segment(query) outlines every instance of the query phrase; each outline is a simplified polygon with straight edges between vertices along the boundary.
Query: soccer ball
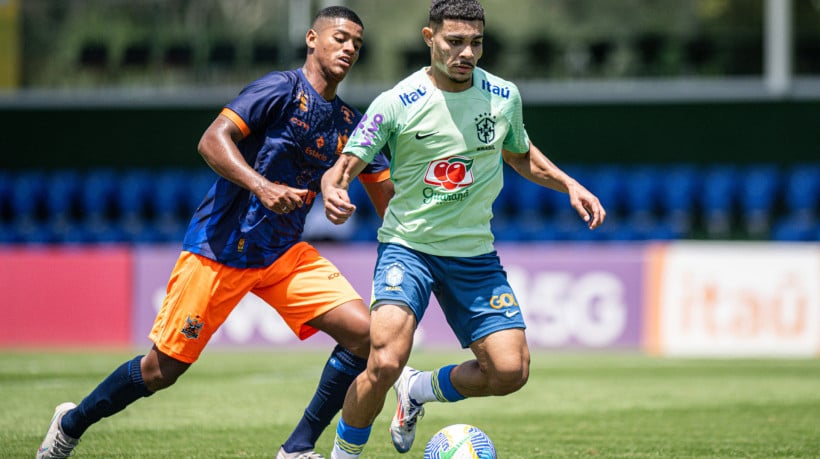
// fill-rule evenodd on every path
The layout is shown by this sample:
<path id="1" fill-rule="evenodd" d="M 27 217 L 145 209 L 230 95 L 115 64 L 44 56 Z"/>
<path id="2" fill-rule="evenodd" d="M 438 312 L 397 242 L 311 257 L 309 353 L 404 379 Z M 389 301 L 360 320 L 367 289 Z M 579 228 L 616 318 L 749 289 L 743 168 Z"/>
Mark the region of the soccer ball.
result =
<path id="1" fill-rule="evenodd" d="M 455 424 L 443 428 L 434 434 L 426 446 L 423 459 L 497 459 L 495 448 L 492 442 L 485 432 L 475 426 L 464 424 Z"/>

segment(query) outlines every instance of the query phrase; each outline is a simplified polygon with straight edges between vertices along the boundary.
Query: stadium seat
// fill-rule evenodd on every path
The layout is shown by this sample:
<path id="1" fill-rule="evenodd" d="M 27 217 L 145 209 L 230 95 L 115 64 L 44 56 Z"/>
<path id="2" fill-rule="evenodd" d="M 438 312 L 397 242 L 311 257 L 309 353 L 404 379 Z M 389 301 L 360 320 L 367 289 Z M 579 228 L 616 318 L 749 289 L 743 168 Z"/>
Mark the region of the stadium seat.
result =
<path id="1" fill-rule="evenodd" d="M 83 220 L 104 220 L 109 217 L 114 205 L 114 199 L 117 192 L 116 183 L 117 175 L 113 169 L 101 168 L 88 171 L 85 175 L 80 192 L 80 206 Z"/>
<path id="2" fill-rule="evenodd" d="M 125 221 L 130 220 L 141 220 L 147 217 L 153 193 L 154 186 L 152 174 L 148 171 L 139 169 L 127 170 L 118 178 L 115 199 L 120 218 Z"/>
<path id="3" fill-rule="evenodd" d="M 153 191 L 150 195 L 152 199 L 150 206 L 152 213 L 157 220 L 170 218 L 174 219 L 180 217 L 184 208 L 187 212 L 188 205 L 185 187 L 187 187 L 187 177 L 184 171 L 175 169 L 165 169 L 158 173 L 154 178 L 152 185 Z"/>
<path id="4" fill-rule="evenodd" d="M 520 219 L 529 220 L 537 219 L 546 217 L 550 211 L 552 202 L 549 195 L 551 191 L 534 183 L 515 173 L 507 179 L 505 179 L 505 188 L 510 186 L 514 194 L 514 197 L 511 202 L 516 217 Z"/>
<path id="5" fill-rule="evenodd" d="M 696 215 L 698 203 L 698 195 L 700 191 L 699 170 L 691 164 L 674 164 L 663 168 L 658 171 L 660 175 L 658 189 L 658 202 L 660 215 L 680 233 L 685 234 L 690 232 Z"/>
<path id="6" fill-rule="evenodd" d="M 641 166 L 629 168 L 622 173 L 622 178 L 624 197 L 624 205 L 627 214 L 634 217 L 643 216 L 651 216 L 655 214 L 656 208 L 656 199 L 658 184 L 658 171 L 651 166 Z"/>
<path id="7" fill-rule="evenodd" d="M 44 202 L 47 214 L 47 218 L 52 224 L 60 222 L 68 222 L 74 219 L 78 203 L 78 198 L 81 185 L 81 181 L 80 174 L 74 170 L 56 170 L 49 174 L 45 191 L 45 195 Z"/>
<path id="8" fill-rule="evenodd" d="M 728 165 L 716 165 L 708 168 L 703 177 L 702 187 L 698 191 L 701 197 L 700 202 L 703 213 L 703 218 L 708 236 L 714 238 L 730 238 L 738 189 L 738 179 L 736 167 Z"/>
<path id="9" fill-rule="evenodd" d="M 34 170 L 17 172 L 11 177 L 12 186 L 10 192 L 10 204 L 11 212 L 16 221 L 36 221 L 40 220 L 47 183 L 45 174 L 40 171 Z"/>
<path id="10" fill-rule="evenodd" d="M 788 213 L 794 215 L 803 215 L 816 216 L 820 210 L 820 163 L 814 164 L 798 164 L 789 168 L 785 180 L 784 205 Z"/>
<path id="11" fill-rule="evenodd" d="M 820 234 L 820 226 L 815 219 L 809 218 L 804 215 L 794 215 L 780 220 L 774 224 L 771 234 L 771 239 L 775 241 L 815 241 Z"/>
<path id="12" fill-rule="evenodd" d="M 589 170 L 586 176 L 586 181 L 581 183 L 593 193 L 597 196 L 604 207 L 610 215 L 621 214 L 623 210 L 624 192 L 624 183 L 629 179 L 624 176 L 624 172 L 622 168 L 616 165 L 604 165 Z M 557 205 L 557 199 L 562 195 L 558 194 L 555 198 L 555 202 Z M 568 205 L 565 201 L 564 206 Z"/>
<path id="13" fill-rule="evenodd" d="M 775 207 L 779 197 L 780 181 L 779 171 L 776 166 L 765 164 L 752 166 L 744 170 L 739 189 L 739 202 L 747 235 L 755 239 L 763 239 L 768 238 Z"/>

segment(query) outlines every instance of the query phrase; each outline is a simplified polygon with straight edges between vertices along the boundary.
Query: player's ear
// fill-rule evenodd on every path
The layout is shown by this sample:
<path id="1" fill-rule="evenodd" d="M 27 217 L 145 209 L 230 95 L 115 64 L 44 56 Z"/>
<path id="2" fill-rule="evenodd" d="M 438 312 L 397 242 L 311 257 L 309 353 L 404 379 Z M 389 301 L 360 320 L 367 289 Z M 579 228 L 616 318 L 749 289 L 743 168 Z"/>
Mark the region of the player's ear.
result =
<path id="1" fill-rule="evenodd" d="M 305 39 L 306 45 L 308 50 L 315 49 L 316 45 L 316 42 L 318 38 L 318 32 L 312 28 L 307 31 Z"/>
<path id="2" fill-rule="evenodd" d="M 424 40 L 428 47 L 432 47 L 432 42 L 434 33 L 431 27 L 425 27 L 422 29 L 422 33 Z"/>

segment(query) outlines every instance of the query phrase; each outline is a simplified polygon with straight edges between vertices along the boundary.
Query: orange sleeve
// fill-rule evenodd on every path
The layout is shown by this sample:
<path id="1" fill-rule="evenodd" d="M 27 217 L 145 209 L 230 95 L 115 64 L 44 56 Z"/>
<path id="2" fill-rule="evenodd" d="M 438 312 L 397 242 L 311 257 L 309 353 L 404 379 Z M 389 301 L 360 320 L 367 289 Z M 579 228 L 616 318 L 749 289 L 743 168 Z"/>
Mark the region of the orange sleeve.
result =
<path id="1" fill-rule="evenodd" d="M 385 169 L 385 170 L 378 172 L 370 174 L 359 174 L 358 177 L 360 182 L 365 183 L 377 183 L 381 182 L 390 178 L 390 169 Z"/>
<path id="2" fill-rule="evenodd" d="M 219 113 L 228 118 L 242 131 L 243 137 L 247 137 L 250 133 L 250 129 L 242 118 L 238 114 L 226 107 Z"/>

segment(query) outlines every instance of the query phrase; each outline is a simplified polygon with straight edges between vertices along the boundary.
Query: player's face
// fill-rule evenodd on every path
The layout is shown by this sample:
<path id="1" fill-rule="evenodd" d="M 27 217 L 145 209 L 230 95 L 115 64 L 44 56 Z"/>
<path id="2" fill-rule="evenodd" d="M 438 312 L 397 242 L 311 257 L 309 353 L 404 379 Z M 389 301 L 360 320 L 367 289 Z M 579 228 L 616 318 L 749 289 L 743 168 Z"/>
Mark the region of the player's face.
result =
<path id="1" fill-rule="evenodd" d="M 484 26 L 483 21 L 444 20 L 440 27 L 435 29 L 428 27 L 423 29 L 424 38 L 431 50 L 431 72 L 434 80 L 440 89 L 447 91 L 460 91 L 469 88 L 472 84 L 472 77 L 473 71 L 483 52 L 483 36 Z"/>
<path id="2" fill-rule="evenodd" d="M 319 20 L 307 34 L 307 45 L 312 51 L 313 55 L 326 76 L 337 82 L 342 81 L 358 59 L 363 42 L 363 28 L 356 23 L 342 18 L 328 18 Z"/>

